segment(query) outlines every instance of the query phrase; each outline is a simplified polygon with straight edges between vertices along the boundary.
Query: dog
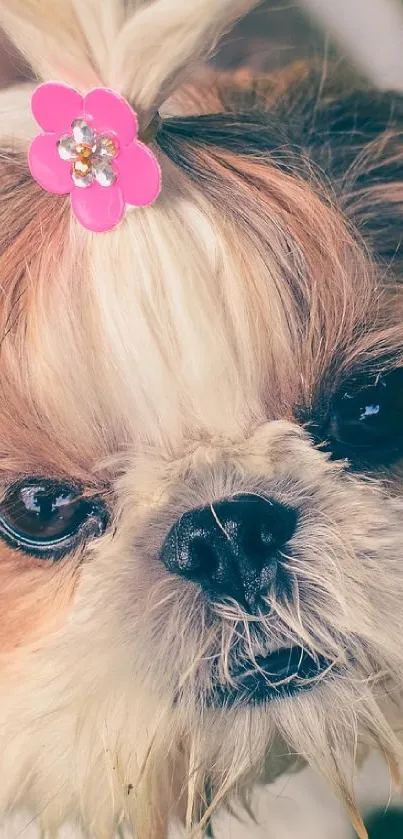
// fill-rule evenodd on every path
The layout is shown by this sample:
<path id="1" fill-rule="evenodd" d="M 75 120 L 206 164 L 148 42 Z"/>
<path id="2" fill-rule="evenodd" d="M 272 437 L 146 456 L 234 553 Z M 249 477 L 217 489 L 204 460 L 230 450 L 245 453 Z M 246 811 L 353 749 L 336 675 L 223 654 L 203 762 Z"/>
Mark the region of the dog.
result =
<path id="1" fill-rule="evenodd" d="M 37 129 L 30 113 L 31 82 L 8 89 L 0 95 L 1 458 L 0 551 L 0 813 L 28 806 L 45 836 L 54 836 L 67 821 L 102 839 L 124 825 L 139 839 L 165 839 L 171 824 L 182 823 L 188 836 L 210 835 L 212 816 L 219 806 L 249 806 L 250 789 L 309 763 L 344 802 L 360 839 L 367 835 L 353 795 L 356 769 L 371 749 L 381 752 L 397 785 L 402 767 L 403 500 L 402 496 L 403 318 L 401 227 L 403 204 L 403 98 L 396 93 L 376 92 L 338 66 L 325 78 L 320 66 L 300 64 L 260 79 L 247 72 L 194 74 L 220 37 L 254 2 L 230 0 L 156 0 L 152 3 L 82 0 L 2 0 L 0 21 L 41 82 L 59 80 L 83 92 L 104 85 L 123 95 L 138 114 L 141 137 L 161 166 L 162 190 L 152 207 L 130 208 L 115 230 L 92 233 L 75 220 L 67 198 L 40 188 L 26 163 L 28 146 Z"/>

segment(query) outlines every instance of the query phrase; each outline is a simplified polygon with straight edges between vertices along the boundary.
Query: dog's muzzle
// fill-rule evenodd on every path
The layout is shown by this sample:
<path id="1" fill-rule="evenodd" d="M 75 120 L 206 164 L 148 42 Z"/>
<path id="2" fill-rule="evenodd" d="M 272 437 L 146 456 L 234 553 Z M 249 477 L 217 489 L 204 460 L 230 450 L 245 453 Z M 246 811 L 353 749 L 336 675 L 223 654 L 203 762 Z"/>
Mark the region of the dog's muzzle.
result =
<path id="1" fill-rule="evenodd" d="M 224 599 L 233 599 L 248 612 L 257 615 L 268 608 L 265 598 L 272 592 L 278 595 L 291 586 L 288 574 L 281 562 L 281 553 L 295 534 L 298 524 L 299 511 L 270 498 L 251 494 L 237 496 L 185 513 L 170 531 L 162 547 L 160 558 L 169 571 L 199 585 L 210 600 L 216 603 Z M 266 657 L 257 657 L 253 663 L 233 663 L 230 683 L 222 684 L 217 676 L 212 676 L 213 688 L 205 700 L 211 706 L 259 703 L 307 689 L 329 665 L 322 657 L 315 658 L 298 646 L 275 650 Z"/>

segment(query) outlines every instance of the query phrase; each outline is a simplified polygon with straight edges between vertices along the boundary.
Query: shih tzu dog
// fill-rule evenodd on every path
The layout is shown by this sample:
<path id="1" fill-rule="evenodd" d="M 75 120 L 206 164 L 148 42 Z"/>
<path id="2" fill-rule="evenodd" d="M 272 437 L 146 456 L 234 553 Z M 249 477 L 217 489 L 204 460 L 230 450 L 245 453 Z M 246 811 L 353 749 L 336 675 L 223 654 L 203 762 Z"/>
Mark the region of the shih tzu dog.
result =
<path id="1" fill-rule="evenodd" d="M 166 839 L 170 824 L 182 823 L 188 836 L 209 835 L 212 814 L 220 805 L 248 804 L 251 788 L 308 763 L 319 771 L 347 806 L 358 835 L 366 835 L 353 795 L 356 768 L 372 748 L 382 753 L 397 784 L 403 763 L 403 458 L 403 258 L 400 247 L 403 212 L 403 98 L 373 91 L 339 71 L 325 79 L 315 66 L 299 66 L 260 80 L 243 72 L 188 81 L 195 68 L 236 19 L 256 3 L 249 0 L 2 0 L 0 21 L 42 84 L 15 86 L 0 95 L 0 389 L 1 504 L 0 517 L 0 812 L 28 806 L 45 836 L 54 837 L 62 823 L 72 822 L 97 839 L 109 839 L 122 824 L 138 839 Z"/>

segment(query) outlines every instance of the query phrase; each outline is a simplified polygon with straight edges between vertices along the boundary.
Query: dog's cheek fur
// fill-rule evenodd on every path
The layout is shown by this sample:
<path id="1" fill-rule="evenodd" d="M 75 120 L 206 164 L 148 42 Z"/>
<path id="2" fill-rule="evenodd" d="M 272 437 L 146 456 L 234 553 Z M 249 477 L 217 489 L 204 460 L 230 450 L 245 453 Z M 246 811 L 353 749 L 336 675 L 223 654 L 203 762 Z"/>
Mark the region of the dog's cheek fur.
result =
<path id="1" fill-rule="evenodd" d="M 70 608 L 76 582 L 73 563 L 68 563 L 57 566 L 33 560 L 2 545 L 0 553 L 0 612 L 2 616 L 0 627 L 0 662 L 2 654 L 9 654 L 19 648 L 39 641 L 43 636 L 55 632 L 64 625 Z"/>

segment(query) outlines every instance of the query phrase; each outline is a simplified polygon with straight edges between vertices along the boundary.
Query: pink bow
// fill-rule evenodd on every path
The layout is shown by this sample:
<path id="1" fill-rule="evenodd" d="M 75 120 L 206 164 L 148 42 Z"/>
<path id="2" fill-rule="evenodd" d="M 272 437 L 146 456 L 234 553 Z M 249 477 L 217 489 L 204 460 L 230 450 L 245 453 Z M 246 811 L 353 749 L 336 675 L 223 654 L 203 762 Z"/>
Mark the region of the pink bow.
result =
<path id="1" fill-rule="evenodd" d="M 105 88 L 92 89 L 84 98 L 74 89 L 62 83 L 48 82 L 38 86 L 32 96 L 32 112 L 43 132 L 32 141 L 28 154 L 28 161 L 32 177 L 47 191 L 61 195 L 70 193 L 73 213 L 84 227 L 95 232 L 107 231 L 116 226 L 123 217 L 126 205 L 144 207 L 154 202 L 161 191 L 161 170 L 155 155 L 148 147 L 138 140 L 138 123 L 136 114 L 124 98 Z"/>

